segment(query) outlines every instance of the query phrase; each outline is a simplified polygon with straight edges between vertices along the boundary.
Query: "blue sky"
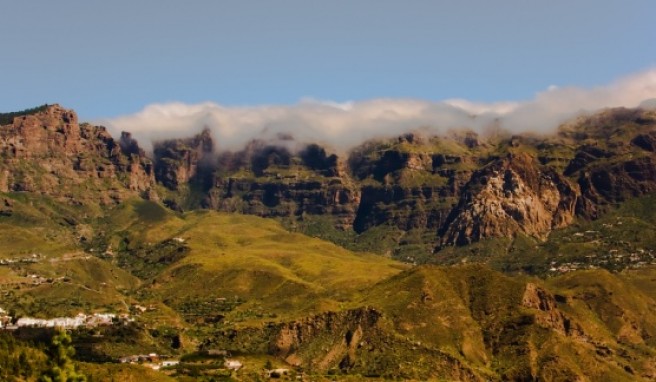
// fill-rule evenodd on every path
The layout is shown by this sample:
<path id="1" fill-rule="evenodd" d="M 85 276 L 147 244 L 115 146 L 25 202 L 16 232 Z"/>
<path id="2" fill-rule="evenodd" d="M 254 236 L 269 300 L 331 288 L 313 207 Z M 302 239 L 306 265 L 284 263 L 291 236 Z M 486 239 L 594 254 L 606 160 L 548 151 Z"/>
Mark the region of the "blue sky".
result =
<path id="1" fill-rule="evenodd" d="M 54 101 L 77 110 L 83 120 L 134 113 L 153 103 L 180 102 L 191 104 L 208 101 L 223 105 L 290 105 L 307 98 L 340 102 L 384 98 L 407 98 L 433 101 L 456 98 L 485 102 L 530 99 L 551 85 L 590 88 L 610 83 L 617 78 L 656 67 L 656 2 L 644 0 L 604 1 L 471 1 L 246 1 L 124 1 L 64 0 L 60 1 L 0 0 L 0 47 L 0 111 L 10 111 Z"/>

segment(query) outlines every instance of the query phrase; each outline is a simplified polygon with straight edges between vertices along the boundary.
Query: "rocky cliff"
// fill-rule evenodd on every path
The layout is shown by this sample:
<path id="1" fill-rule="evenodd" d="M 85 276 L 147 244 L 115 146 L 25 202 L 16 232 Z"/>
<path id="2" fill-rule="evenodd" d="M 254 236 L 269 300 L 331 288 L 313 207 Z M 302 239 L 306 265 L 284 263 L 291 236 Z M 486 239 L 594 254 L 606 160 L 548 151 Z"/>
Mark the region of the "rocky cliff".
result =
<path id="1" fill-rule="evenodd" d="M 211 208 L 262 215 L 310 220 L 315 216 L 331 218 L 339 229 L 366 235 L 372 228 L 383 227 L 400 232 L 398 244 L 413 242 L 404 232 L 415 232 L 424 241 L 429 240 L 439 249 L 449 245 L 462 245 L 488 238 L 514 236 L 519 233 L 542 240 L 554 229 L 569 226 L 576 218 L 595 219 L 617 203 L 656 191 L 656 112 L 647 110 L 611 109 L 564 124 L 556 134 L 545 136 L 500 134 L 480 136 L 470 131 L 446 133 L 440 136 L 403 135 L 398 138 L 367 142 L 351 151 L 345 159 L 327 153 L 315 144 L 303 152 L 294 152 L 285 148 L 269 146 L 260 142 L 233 156 L 241 165 L 231 167 L 221 164 L 208 198 Z"/>
<path id="2" fill-rule="evenodd" d="M 214 184 L 208 195 L 207 202 L 208 207 L 225 211 L 245 213 L 268 217 L 282 217 L 294 219 L 302 219 L 308 215 L 321 216 L 329 216 L 340 229 L 348 229 L 352 227 L 360 197 L 360 192 L 335 154 L 329 156 L 324 149 L 316 145 L 310 145 L 296 154 L 283 147 L 270 145 L 260 141 L 252 141 L 243 151 L 220 155 L 219 165 Z"/>
<path id="3" fill-rule="evenodd" d="M 3 159 L 0 165 L 0 192 L 16 191 L 29 192 L 50 196 L 76 204 L 92 203 L 111 204 L 132 196 L 154 197 L 151 191 L 155 181 L 152 162 L 139 151 L 126 153 L 103 127 L 79 123 L 76 113 L 56 105 L 49 105 L 30 114 L 16 115 L 11 123 L 0 127 L 0 155 Z"/>
<path id="4" fill-rule="evenodd" d="M 212 138 L 208 129 L 204 129 L 202 132 L 191 138 L 181 139 L 166 140 L 154 143 L 154 148 L 155 174 L 158 181 L 168 188 L 175 190 L 188 183 L 203 184 L 211 182 L 212 172 L 215 168 L 214 159 L 214 143 Z"/>
<path id="5" fill-rule="evenodd" d="M 467 156 L 457 152 L 464 147 L 458 142 L 452 140 L 434 137 L 428 141 L 414 134 L 407 134 L 393 141 L 365 144 L 352 152 L 349 159 L 349 165 L 356 178 L 362 182 L 362 197 L 353 229 L 360 233 L 379 225 L 392 225 L 402 230 L 421 229 L 437 230 L 445 221 L 465 183 L 478 159 L 476 151 Z M 440 147 L 452 145 L 450 149 L 443 152 L 438 151 Z"/>
<path id="6" fill-rule="evenodd" d="M 527 153 L 509 155 L 492 163 L 473 173 L 461 195 L 459 204 L 452 210 L 452 214 L 443 227 L 441 243 L 463 245 L 489 237 L 510 236 L 521 233 L 540 238 L 544 238 L 552 229 L 565 226 L 573 222 L 579 191 L 568 180 L 549 167 L 540 166 L 536 159 Z"/>
<path id="7" fill-rule="evenodd" d="M 148 159 L 128 132 L 115 141 L 103 127 L 79 124 L 75 112 L 53 105 L 23 114 L 11 114 L 12 123 L 0 127 L 0 152 L 4 160 L 0 168 L 0 191 L 24 191 L 41 193 L 71 200 L 97 199 L 107 204 L 137 194 L 153 198 L 156 183 L 163 186 L 165 203 L 175 209 L 200 207 L 285 219 L 292 222 L 310 222 L 319 219 L 332 225 L 347 242 L 364 238 L 373 232 L 395 242 L 397 247 L 421 244 L 422 251 L 472 243 L 484 239 L 522 234 L 544 240 L 553 229 L 567 226 L 577 218 L 596 219 L 618 203 L 656 191 L 656 112 L 642 109 L 612 109 L 565 123 L 554 135 L 545 136 L 498 134 L 481 136 L 469 131 L 449 132 L 436 137 L 413 134 L 365 143 L 340 157 L 313 143 L 298 150 L 298 142 L 274 144 L 255 139 L 242 150 L 234 152 L 215 150 L 221 144 L 214 142 L 208 129 L 190 138 L 154 142 L 153 162 Z M 79 193 L 80 185 L 90 192 Z"/>

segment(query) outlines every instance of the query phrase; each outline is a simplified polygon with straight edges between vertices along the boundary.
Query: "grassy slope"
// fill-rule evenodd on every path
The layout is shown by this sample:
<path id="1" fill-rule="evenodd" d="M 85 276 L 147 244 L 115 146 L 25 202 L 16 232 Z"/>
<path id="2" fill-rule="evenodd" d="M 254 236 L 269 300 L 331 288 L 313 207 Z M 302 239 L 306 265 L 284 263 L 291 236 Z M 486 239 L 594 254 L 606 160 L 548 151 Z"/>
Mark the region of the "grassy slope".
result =
<path id="1" fill-rule="evenodd" d="M 460 359 L 481 374 L 513 379 L 534 377 L 571 379 L 579 375 L 586 375 L 597 380 L 639 380 L 653 371 L 652 363 L 656 354 L 653 342 L 655 301 L 626 280 L 628 275 L 614 275 L 602 270 L 577 272 L 549 280 L 543 287 L 554 293 L 567 296 L 567 302 L 558 303 L 557 308 L 575 325 L 580 323 L 585 338 L 562 334 L 536 321 L 541 312 L 522 306 L 522 299 L 527 282 L 545 284 L 538 279 L 509 277 L 477 265 L 448 267 L 420 266 L 390 278 L 378 284 L 363 297 L 361 303 L 379 308 L 393 331 L 427 349 L 438 349 Z M 637 279 L 645 279 L 644 273 L 653 274 L 652 270 L 631 271 L 644 274 Z M 649 285 L 642 286 L 649 291 Z M 607 347 L 609 354 L 603 353 Z"/>
<path id="2" fill-rule="evenodd" d="M 145 243 L 155 244 L 176 238 L 182 238 L 187 251 L 184 257 L 163 270 L 142 292 L 153 299 L 164 299 L 171 307 L 194 300 L 210 301 L 218 298 L 235 299 L 245 303 L 231 314 L 242 316 L 247 313 L 274 315 L 280 317 L 338 308 L 340 303 L 348 301 L 357 291 L 398 272 L 404 267 L 398 263 L 369 254 L 356 254 L 330 243 L 284 230 L 276 221 L 251 216 L 227 214 L 207 211 L 198 211 L 180 215 L 171 213 L 152 203 L 138 202 L 119 209 L 111 216 L 112 225 L 119 228 L 123 239 L 113 238 L 114 242 Z"/>
<path id="3" fill-rule="evenodd" d="M 93 381 L 107 381 L 138 382 L 147 381 L 154 382 L 160 382 L 175 381 L 177 380 L 164 374 L 140 365 L 106 364 L 80 363 L 78 367 L 82 373 L 89 377 Z"/>
<path id="4" fill-rule="evenodd" d="M 381 327 L 394 349 L 385 357 L 402 361 L 423 354 L 415 375 L 428 375 L 426 369 L 436 354 L 447 354 L 483 376 L 519 378 L 534 375 L 568 378 L 593 371 L 598 380 L 630 380 L 629 368 L 638 377 L 647 372 L 655 354 L 656 323 L 653 319 L 655 269 L 648 268 L 613 274 L 599 270 L 576 272 L 544 281 L 531 280 L 566 298 L 557 308 L 581 326 L 588 342 L 560 334 L 534 323 L 536 312 L 520 306 L 527 278 L 505 276 L 484 267 L 471 265 L 448 268 L 425 266 L 403 271 L 406 267 L 382 257 L 354 253 L 326 242 L 284 230 L 276 221 L 254 217 L 202 211 L 176 214 L 153 202 L 135 201 L 116 207 L 106 219 L 82 221 L 73 226 L 61 219 L 57 207 L 17 200 L 17 215 L 0 218 L 1 222 L 19 230 L 23 215 L 35 219 L 26 223 L 63 237 L 61 246 L 50 247 L 43 237 L 31 239 L 34 246 L 44 248 L 45 261 L 13 268 L 0 266 L 2 280 L 23 280 L 25 274 L 33 273 L 52 278 L 66 276 L 71 280 L 12 291 L 17 307 L 27 312 L 41 311 L 45 315 L 90 310 L 115 310 L 134 302 L 156 305 L 157 309 L 142 316 L 147 329 L 189 328 L 178 316 L 185 306 L 195 309 L 224 298 L 235 303 L 219 312 L 224 316 L 223 327 L 240 328 L 303 318 L 315 313 L 371 306 L 383 312 Z M 159 247 L 163 243 L 175 242 L 174 238 L 182 238 L 183 256 L 163 264 L 142 281 L 116 266 L 118 259 L 90 257 L 83 249 L 102 254 L 107 247 L 124 256 Z M 120 343 L 99 346 L 100 351 L 116 355 L 141 349 L 163 349 L 159 341 L 142 332 L 138 344 Z M 631 214 L 646 224 L 653 224 L 654 216 L 646 211 L 649 199 L 639 199 L 618 210 L 618 214 Z M 75 232 L 85 224 L 99 239 L 87 245 L 77 244 Z M 139 375 L 144 371 L 90 366 L 99 375 Z M 32 252 L 22 243 L 5 256 Z M 597 355 L 601 345 L 609 349 L 611 356 Z M 640 245 L 649 246 L 649 235 L 637 239 Z M 4 295 L 2 304 L 14 301 Z M 6 236 L 3 241 L 14 245 Z"/>
<path id="5" fill-rule="evenodd" d="M 14 257 L 37 253 L 47 256 L 57 256 L 71 251 L 75 251 L 78 247 L 73 226 L 76 217 L 87 214 L 93 214 L 95 211 L 60 204 L 47 197 L 29 194 L 17 193 L 0 194 L 13 202 L 13 211 L 11 216 L 0 216 L 0 258 Z"/>
<path id="6" fill-rule="evenodd" d="M 87 220 L 98 213 L 92 208 L 64 205 L 42 196 L 17 193 L 3 195 L 13 201 L 13 210 L 10 216 L 0 216 L 0 259 L 35 259 L 35 263 L 18 262 L 0 267 L 0 288 L 5 291 L 0 299 L 0 307 L 15 309 L 17 314 L 49 317 L 76 314 L 81 311 L 126 311 L 126 299 L 122 292 L 136 287 L 139 283 L 138 279 L 106 261 L 94 257 L 83 251 L 80 238 L 93 236 L 93 229 Z"/>
<path id="7" fill-rule="evenodd" d="M 132 299 L 126 297 L 124 293 L 136 287 L 140 283 L 138 279 L 125 271 L 115 267 L 105 261 L 91 257 L 68 260 L 54 259 L 25 267 L 28 272 L 49 278 L 65 277 L 68 279 L 43 284 L 26 290 L 20 295 L 19 304 L 25 314 L 40 315 L 46 317 L 70 315 L 79 312 L 101 311 L 116 312 L 127 312 Z"/>
<path id="8" fill-rule="evenodd" d="M 571 303 L 567 305 L 574 312 L 591 312 L 582 323 L 586 325 L 596 325 L 624 343 L 656 346 L 656 319 L 653 315 L 654 299 L 648 295 L 654 293 L 649 287 L 641 290 L 640 286 L 626 280 L 627 273 L 618 275 L 602 270 L 576 272 L 549 280 L 549 284 L 559 290 L 563 291 Z M 639 271 L 629 271 L 639 278 L 654 273 L 654 267 Z"/>

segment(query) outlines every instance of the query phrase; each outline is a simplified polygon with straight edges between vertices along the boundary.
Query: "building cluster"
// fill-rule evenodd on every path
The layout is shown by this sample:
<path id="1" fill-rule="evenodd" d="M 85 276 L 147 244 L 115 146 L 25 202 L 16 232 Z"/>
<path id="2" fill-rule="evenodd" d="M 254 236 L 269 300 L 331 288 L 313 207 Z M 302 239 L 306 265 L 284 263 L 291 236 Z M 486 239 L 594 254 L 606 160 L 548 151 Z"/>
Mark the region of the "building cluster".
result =
<path id="1" fill-rule="evenodd" d="M 565 262 L 552 261 L 550 267 L 549 271 L 555 273 L 564 273 L 584 269 L 591 269 L 602 268 L 614 270 L 627 269 L 636 269 L 645 267 L 651 265 L 656 265 L 656 254 L 651 250 L 638 249 L 630 252 L 622 252 L 616 249 L 612 249 L 605 253 L 599 254 L 594 253 L 586 255 L 581 260 Z"/>
<path id="2" fill-rule="evenodd" d="M 89 315 L 81 313 L 73 317 L 61 317 L 46 319 L 27 317 L 22 317 L 15 319 L 7 314 L 1 307 L 0 309 L 0 329 L 9 330 L 14 330 L 20 328 L 51 328 L 74 329 L 83 327 L 88 328 L 113 325 L 119 323 L 126 323 L 134 320 L 125 314 L 118 315 L 111 313 L 94 313 Z"/>
<path id="3" fill-rule="evenodd" d="M 119 363 L 136 364 L 140 364 L 155 370 L 160 370 L 174 367 L 180 364 L 180 360 L 172 358 L 172 356 L 162 355 L 155 353 L 151 353 L 147 354 L 142 354 L 125 356 L 118 359 Z M 240 360 L 228 358 L 224 358 L 222 366 L 225 369 L 233 371 L 239 371 L 244 365 Z M 229 351 L 221 350 L 207 352 L 206 355 L 219 355 L 225 357 L 229 355 Z M 288 369 L 276 369 L 271 371 L 275 375 L 288 375 L 289 371 Z"/>
<path id="4" fill-rule="evenodd" d="M 29 255 L 21 257 L 16 257 L 10 258 L 0 259 L 0 265 L 9 265 L 21 263 L 28 263 L 26 264 L 32 263 L 36 263 L 40 262 L 43 258 L 43 255 L 36 253 L 34 253 Z"/>
<path id="5" fill-rule="evenodd" d="M 143 306 L 138 304 L 134 304 L 130 306 L 130 310 L 132 314 L 133 313 L 137 315 L 142 314 L 148 312 L 156 311 L 157 309 L 155 305 L 153 305 Z"/>
<path id="6" fill-rule="evenodd" d="M 602 232 L 594 230 L 588 230 L 586 231 L 576 232 L 566 240 L 575 243 L 589 243 L 593 249 L 595 247 L 599 249 L 590 250 L 587 254 L 578 256 L 570 261 L 556 260 L 551 262 L 549 270 L 553 274 L 561 273 L 565 273 L 582 269 L 588 269 L 603 268 L 611 270 L 632 269 L 641 268 L 652 265 L 656 265 L 656 252 L 651 249 L 638 248 L 634 244 L 627 241 L 614 238 L 608 235 L 608 232 Z M 609 223 L 604 223 L 603 228 L 610 229 L 615 226 Z M 620 225 L 623 223 L 618 219 L 616 225 Z M 565 257 L 565 254 L 560 254 L 556 257 Z"/>
<path id="7" fill-rule="evenodd" d="M 168 367 L 177 365 L 180 361 L 170 359 L 170 356 L 160 355 L 156 353 L 151 353 L 147 354 L 131 355 L 119 358 L 119 363 L 138 364 L 143 364 L 153 369 L 158 370 L 162 367 Z"/>

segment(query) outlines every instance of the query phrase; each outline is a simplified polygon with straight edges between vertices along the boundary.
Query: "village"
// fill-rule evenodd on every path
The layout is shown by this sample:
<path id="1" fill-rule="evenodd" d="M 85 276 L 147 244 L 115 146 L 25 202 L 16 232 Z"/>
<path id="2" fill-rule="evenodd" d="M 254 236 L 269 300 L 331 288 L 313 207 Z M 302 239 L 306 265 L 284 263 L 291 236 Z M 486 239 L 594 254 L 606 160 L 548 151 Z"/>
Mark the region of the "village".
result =
<path id="1" fill-rule="evenodd" d="M 118 324 L 125 324 L 135 320 L 126 314 L 102 313 L 85 314 L 81 313 L 72 317 L 59 317 L 47 319 L 27 317 L 23 317 L 15 318 L 11 316 L 2 308 L 0 308 L 0 329 L 5 330 L 15 330 L 21 328 L 61 328 L 66 330 L 81 328 L 94 328 L 100 326 L 106 326 Z"/>
<path id="2" fill-rule="evenodd" d="M 139 364 L 154 370 L 168 373 L 191 368 L 196 369 L 200 368 L 211 374 L 219 370 L 230 373 L 239 372 L 244 366 L 243 361 L 232 357 L 228 350 L 211 349 L 192 353 L 186 356 L 180 357 L 175 357 L 153 353 L 127 356 L 119 358 L 117 362 L 131 364 Z M 262 371 L 262 376 L 266 378 L 275 379 L 289 377 L 294 374 L 298 380 L 303 380 L 302 374 L 293 373 L 291 369 L 287 368 L 275 368 L 269 361 Z"/>
<path id="3" fill-rule="evenodd" d="M 119 363 L 140 364 L 154 370 L 162 370 L 168 368 L 172 368 L 180 364 L 180 360 L 166 355 L 161 355 L 154 353 L 147 354 L 132 355 L 119 358 Z M 232 371 L 239 371 L 243 366 L 243 364 L 240 360 L 225 358 L 222 364 L 223 368 Z M 228 353 L 224 351 L 218 351 L 223 357 L 227 357 Z"/>
<path id="4" fill-rule="evenodd" d="M 569 261 L 565 260 L 554 260 L 550 262 L 549 272 L 553 274 L 562 274 L 578 270 L 602 268 L 614 271 L 625 269 L 637 269 L 646 267 L 650 265 L 656 265 L 656 254 L 653 249 L 636 248 L 626 241 L 622 240 L 616 240 L 612 241 L 605 237 L 600 231 L 592 230 L 585 230 L 587 231 L 575 232 L 568 240 L 572 242 L 594 244 L 600 248 L 599 250 L 590 252 L 575 259 Z M 613 224 L 603 224 L 603 228 L 612 228 Z M 565 254 L 558 254 L 558 257 L 565 257 Z M 621 224 L 620 220 L 617 224 Z"/>
<path id="5" fill-rule="evenodd" d="M 8 266 L 9 265 L 23 263 L 23 264 L 36 263 L 40 262 L 44 258 L 43 255 L 36 253 L 32 253 L 32 254 L 25 256 L 9 258 L 4 259 L 0 259 L 0 265 Z"/>
<path id="6" fill-rule="evenodd" d="M 70 330 L 85 328 L 95 328 L 103 326 L 124 325 L 136 320 L 128 314 L 102 313 L 85 314 L 81 313 L 71 317 L 40 318 L 28 317 L 13 317 L 4 309 L 0 307 L 0 330 L 11 331 L 27 328 L 52 329 L 56 328 Z M 174 371 L 179 365 L 187 367 L 197 363 L 182 362 L 184 357 L 165 355 L 154 353 L 138 354 L 120 357 L 114 362 L 129 364 L 138 364 L 157 371 Z M 212 368 L 221 369 L 231 373 L 239 371 L 244 365 L 242 361 L 230 357 L 230 352 L 223 350 L 212 349 L 194 353 L 194 357 L 212 360 Z M 290 374 L 290 370 L 283 368 L 264 369 L 265 377 L 274 378 L 279 378 Z M 135 305 L 131 308 L 138 312 L 152 310 L 152 308 Z M 211 366 L 205 363 L 205 367 Z"/>
<path id="7" fill-rule="evenodd" d="M 71 278 L 67 276 L 52 277 L 45 277 L 30 270 L 29 265 L 44 262 L 54 263 L 78 260 L 88 260 L 92 256 L 79 253 L 69 253 L 59 257 L 49 258 L 40 253 L 31 253 L 31 254 L 0 259 L 0 265 L 12 269 L 20 277 L 10 280 L 5 280 L 0 283 L 0 287 L 6 287 L 19 289 L 23 287 L 32 287 L 44 284 L 51 284 L 61 282 L 70 282 Z"/>

